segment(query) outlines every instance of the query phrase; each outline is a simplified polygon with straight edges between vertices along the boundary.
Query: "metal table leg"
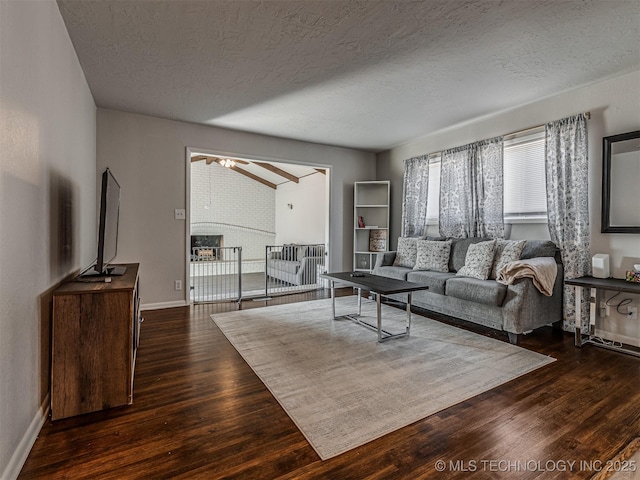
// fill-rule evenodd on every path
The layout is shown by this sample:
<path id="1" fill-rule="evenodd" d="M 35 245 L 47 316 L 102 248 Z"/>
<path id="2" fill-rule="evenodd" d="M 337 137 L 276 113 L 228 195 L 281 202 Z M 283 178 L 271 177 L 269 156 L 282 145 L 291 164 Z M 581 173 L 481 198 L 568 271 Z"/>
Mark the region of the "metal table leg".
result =
<path id="1" fill-rule="evenodd" d="M 412 293 L 408 291 L 408 296 L 406 308 L 407 314 L 406 334 L 408 337 L 410 333 L 411 321 L 411 309 Z"/>
<path id="2" fill-rule="evenodd" d="M 381 343 L 394 338 L 409 336 L 410 332 L 411 318 L 411 293 L 408 293 L 408 301 L 406 310 L 407 314 L 406 326 L 404 332 L 395 334 L 387 331 L 382 328 L 382 307 L 381 303 L 382 295 L 376 293 L 376 309 L 377 325 L 371 324 L 361 319 L 362 301 L 362 288 L 357 288 L 358 292 L 358 297 L 357 301 L 358 309 L 357 314 L 344 314 L 336 317 L 335 302 L 335 289 L 334 282 L 332 279 L 331 284 L 332 310 L 332 315 L 334 320 L 341 318 L 345 318 L 365 327 L 373 330 L 377 332 L 378 340 Z"/>
<path id="3" fill-rule="evenodd" d="M 399 338 L 409 336 L 410 332 L 411 314 L 411 293 L 408 293 L 408 301 L 406 310 L 407 312 L 407 318 L 404 332 L 395 334 L 387 331 L 382 328 L 382 322 L 381 301 L 382 295 L 376 293 L 376 304 L 377 324 L 377 328 L 365 322 L 361 321 L 359 323 L 366 327 L 375 328 L 378 334 L 378 342 L 381 343 L 394 338 Z"/>
<path id="4" fill-rule="evenodd" d="M 379 295 L 376 295 L 376 300 L 377 322 L 377 326 L 378 342 L 383 342 L 382 328 L 381 309 L 381 295 L 377 294 Z"/>
<path id="5" fill-rule="evenodd" d="M 581 329 L 581 313 L 582 291 L 582 287 L 575 286 L 575 339 L 574 337 L 575 346 L 579 347 L 583 346 L 582 340 Z"/>
<path id="6" fill-rule="evenodd" d="M 338 316 L 336 316 L 336 308 L 335 303 L 336 299 L 335 290 L 335 282 L 331 279 L 331 287 L 332 309 L 332 316 L 334 320 L 343 317 L 351 319 L 357 322 L 356 317 L 361 316 L 362 304 L 362 288 L 357 288 L 358 293 L 357 304 L 357 313 L 346 314 Z"/>
<path id="7" fill-rule="evenodd" d="M 332 316 L 335 320 L 336 317 L 335 312 L 335 281 L 333 280 L 331 280 L 331 288 L 332 308 Z"/>

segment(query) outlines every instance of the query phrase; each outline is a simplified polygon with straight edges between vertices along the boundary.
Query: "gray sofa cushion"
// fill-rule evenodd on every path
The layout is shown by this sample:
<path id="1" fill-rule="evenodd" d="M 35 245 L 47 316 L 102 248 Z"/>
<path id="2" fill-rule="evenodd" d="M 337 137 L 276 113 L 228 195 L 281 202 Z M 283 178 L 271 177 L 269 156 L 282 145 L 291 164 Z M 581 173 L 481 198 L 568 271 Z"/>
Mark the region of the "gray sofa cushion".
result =
<path id="1" fill-rule="evenodd" d="M 464 266 L 467 251 L 470 244 L 491 240 L 490 238 L 476 237 L 469 238 L 451 238 L 452 242 L 449 263 L 449 271 L 456 272 Z"/>
<path id="2" fill-rule="evenodd" d="M 390 251 L 388 252 L 383 252 L 377 253 L 376 257 L 375 268 L 378 268 L 384 266 L 392 266 L 394 262 L 396 255 L 396 251 Z"/>
<path id="3" fill-rule="evenodd" d="M 447 272 L 448 273 L 431 271 L 413 271 L 407 274 L 407 281 L 428 285 L 429 289 L 429 292 L 444 295 L 446 281 L 451 278 L 455 277 L 455 274 Z"/>
<path id="4" fill-rule="evenodd" d="M 528 259 L 538 257 L 556 257 L 556 261 L 559 258 L 556 256 L 558 249 L 554 243 L 550 241 L 546 240 L 527 240 L 524 248 L 520 256 L 520 259 Z"/>
<path id="5" fill-rule="evenodd" d="M 407 267 L 389 266 L 379 266 L 381 267 L 376 267 L 375 272 L 376 275 L 384 276 L 388 277 L 402 280 L 406 280 L 408 273 L 412 271 L 412 269 Z"/>
<path id="6" fill-rule="evenodd" d="M 270 259 L 269 262 L 269 269 L 295 274 L 301 266 L 300 262 L 296 261 L 292 261 L 277 259 Z"/>
<path id="7" fill-rule="evenodd" d="M 482 280 L 474 278 L 464 277 L 457 277 L 447 280 L 445 289 L 446 295 L 491 306 L 501 306 L 505 298 L 507 290 L 507 286 L 498 283 L 494 280 Z"/>

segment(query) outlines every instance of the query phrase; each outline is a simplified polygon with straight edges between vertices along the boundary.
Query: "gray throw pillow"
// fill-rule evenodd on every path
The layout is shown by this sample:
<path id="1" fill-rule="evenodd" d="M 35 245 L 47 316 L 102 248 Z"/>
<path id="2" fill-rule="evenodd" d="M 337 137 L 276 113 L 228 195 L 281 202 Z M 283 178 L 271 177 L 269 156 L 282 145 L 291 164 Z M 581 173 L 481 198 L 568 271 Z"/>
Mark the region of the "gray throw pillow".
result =
<path id="1" fill-rule="evenodd" d="M 398 237 L 398 244 L 395 258 L 392 266 L 408 267 L 412 268 L 415 264 L 416 260 L 416 246 L 417 238 L 413 237 Z"/>
<path id="2" fill-rule="evenodd" d="M 507 263 L 514 261 L 519 260 L 526 243 L 526 240 L 512 241 L 501 239 L 496 239 L 495 252 L 490 279 L 496 279 L 501 268 Z"/>
<path id="3" fill-rule="evenodd" d="M 477 278 L 483 280 L 488 280 L 491 270 L 494 256 L 495 240 L 488 241 L 472 244 L 469 247 L 466 254 L 464 266 L 455 275 Z"/>
<path id="4" fill-rule="evenodd" d="M 441 241 L 419 240 L 417 242 L 417 256 L 415 265 L 412 269 L 417 270 L 425 270 L 441 272 L 448 272 L 449 257 L 451 248 L 451 240 Z"/>

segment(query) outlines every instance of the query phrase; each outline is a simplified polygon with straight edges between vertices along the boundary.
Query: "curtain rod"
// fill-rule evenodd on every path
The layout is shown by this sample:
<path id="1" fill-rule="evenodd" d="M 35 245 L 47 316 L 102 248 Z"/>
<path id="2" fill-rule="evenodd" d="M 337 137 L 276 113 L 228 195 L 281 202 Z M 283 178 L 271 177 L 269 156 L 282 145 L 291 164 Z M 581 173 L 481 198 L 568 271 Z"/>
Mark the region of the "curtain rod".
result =
<path id="1" fill-rule="evenodd" d="M 544 127 L 547 124 L 541 124 L 543 125 L 538 125 L 523 129 L 515 131 L 502 135 L 502 137 L 506 137 L 526 132 L 527 131 L 536 129 Z M 431 160 L 431 158 L 442 154 L 442 151 L 436 151 L 428 154 L 428 160 Z M 584 112 L 585 117 L 589 120 L 591 119 L 591 111 L 586 111 L 588 112 Z"/>
<path id="2" fill-rule="evenodd" d="M 544 127 L 547 124 L 541 124 L 543 125 L 538 125 L 530 127 L 525 129 L 521 129 L 517 131 L 515 131 L 502 135 L 503 137 L 507 137 L 513 135 L 519 134 L 527 131 Z M 591 119 L 591 113 L 591 111 L 584 112 L 585 117 L 589 120 Z"/>

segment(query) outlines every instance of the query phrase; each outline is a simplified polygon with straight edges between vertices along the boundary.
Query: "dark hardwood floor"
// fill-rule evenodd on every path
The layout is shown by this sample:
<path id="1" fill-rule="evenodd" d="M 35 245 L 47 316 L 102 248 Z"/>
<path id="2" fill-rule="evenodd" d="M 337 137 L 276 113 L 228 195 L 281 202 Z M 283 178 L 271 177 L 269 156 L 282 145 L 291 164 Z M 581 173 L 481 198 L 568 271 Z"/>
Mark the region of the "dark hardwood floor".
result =
<path id="1" fill-rule="evenodd" d="M 209 318 L 209 314 L 238 308 L 232 303 L 146 311 L 135 373 L 134 405 L 52 422 L 47 420 L 23 468 L 20 478 L 119 479 L 155 479 L 168 478 L 345 479 L 496 478 L 549 479 L 590 478 L 601 463 L 608 461 L 640 432 L 640 358 L 590 346 L 575 349 L 572 336 L 546 327 L 524 337 L 522 347 L 556 357 L 558 361 L 323 463 L 278 403 Z M 276 298 L 267 304 L 293 303 L 327 296 L 325 291 Z M 437 319 L 506 341 L 506 334 L 444 318 Z M 261 308 L 266 302 L 244 301 L 241 308 Z M 438 472 L 439 460 L 444 461 L 444 471 Z"/>

